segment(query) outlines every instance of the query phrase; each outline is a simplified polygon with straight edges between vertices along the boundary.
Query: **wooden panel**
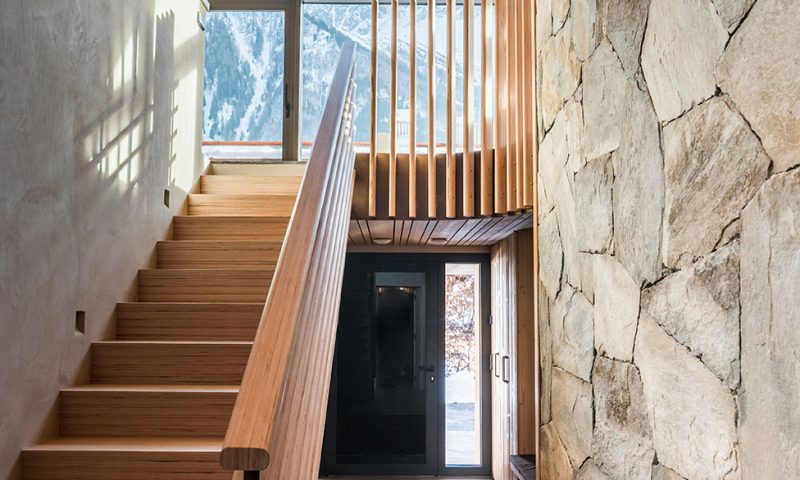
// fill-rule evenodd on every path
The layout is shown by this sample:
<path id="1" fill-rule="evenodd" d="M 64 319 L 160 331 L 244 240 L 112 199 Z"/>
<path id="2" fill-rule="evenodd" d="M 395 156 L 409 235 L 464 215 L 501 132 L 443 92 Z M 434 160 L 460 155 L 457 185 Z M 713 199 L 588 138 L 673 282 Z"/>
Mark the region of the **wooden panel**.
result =
<path id="1" fill-rule="evenodd" d="M 116 318 L 117 340 L 177 340 L 190 341 L 205 340 L 228 341 L 251 341 L 254 337 L 263 309 L 263 303 L 122 303 L 117 305 Z"/>
<path id="2" fill-rule="evenodd" d="M 188 204 L 188 215 L 215 216 L 253 216 L 284 217 L 291 216 L 295 201 L 295 195 L 228 195 L 206 194 L 190 194 Z"/>
<path id="3" fill-rule="evenodd" d="M 464 20 L 463 31 L 464 35 L 463 64 L 464 77 L 463 94 L 463 168 L 462 182 L 463 186 L 463 216 L 473 218 L 475 209 L 475 169 L 473 132 L 474 116 L 473 102 L 474 92 L 473 51 L 473 21 L 474 11 L 473 0 L 464 0 L 463 4 L 464 14 Z"/>
<path id="4" fill-rule="evenodd" d="M 239 268 L 274 269 L 281 249 L 282 242 L 224 241 L 163 241 L 157 243 L 157 260 L 158 268 L 167 269 L 194 269 Z"/>
<path id="5" fill-rule="evenodd" d="M 231 473 L 222 469 L 218 462 L 222 439 L 208 439 L 132 437 L 113 438 L 109 437 L 91 438 L 79 437 L 55 439 L 25 450 L 22 455 L 22 477 L 26 479 L 49 480 L 79 479 L 90 480 L 134 480 L 144 478 L 151 480 L 231 480 Z"/>
<path id="6" fill-rule="evenodd" d="M 390 0 L 391 4 L 391 53 L 390 62 L 391 66 L 390 81 L 390 110 L 389 127 L 390 131 L 389 136 L 390 147 L 389 164 L 388 213 L 389 217 L 395 217 L 397 206 L 397 134 L 396 130 L 397 120 L 397 74 L 398 60 L 397 56 L 398 34 L 397 26 L 398 20 L 398 0 Z"/>
<path id="7" fill-rule="evenodd" d="M 239 385 L 252 346 L 252 342 L 232 342 L 140 341 L 113 341 L 92 343 L 92 355 L 91 380 L 93 384 L 198 384 Z"/>
<path id="8" fill-rule="evenodd" d="M 282 242 L 289 222 L 289 216 L 279 217 L 221 217 L 175 216 L 173 224 L 173 239 L 178 240 L 224 240 L 277 241 Z"/>
<path id="9" fill-rule="evenodd" d="M 507 213 L 507 166 L 508 138 L 507 134 L 508 92 L 508 48 L 507 39 L 508 15 L 507 0 L 497 0 L 495 7 L 495 44 L 496 48 L 495 59 L 495 90 L 497 94 L 495 100 L 495 128 L 494 183 L 494 205 L 495 213 Z"/>
<path id="10" fill-rule="evenodd" d="M 349 226 L 349 238 L 351 243 L 357 245 L 362 245 L 366 243 L 366 240 L 357 220 L 351 220 Z"/>
<path id="11" fill-rule="evenodd" d="M 416 218 L 417 214 L 417 181 L 416 136 L 416 97 L 417 81 L 416 58 L 417 54 L 416 29 L 416 22 L 417 4 L 416 0 L 410 0 L 409 5 L 409 49 L 410 53 L 409 64 L 409 148 L 408 166 L 409 176 L 408 200 L 409 218 Z"/>
<path id="12" fill-rule="evenodd" d="M 427 228 L 429 221 L 421 221 L 417 220 L 412 223 L 411 229 L 408 240 L 408 244 L 413 246 L 420 245 L 423 235 Z"/>
<path id="13" fill-rule="evenodd" d="M 265 301 L 273 274 L 273 270 L 140 270 L 139 275 L 139 301 L 146 302 L 213 302 L 236 303 L 261 303 Z"/>
<path id="14" fill-rule="evenodd" d="M 59 431 L 62 436 L 182 436 L 221 437 L 225 432 L 236 397 L 237 389 L 232 387 L 202 387 L 178 386 L 138 387 L 92 386 L 63 390 L 59 398 Z"/>
<path id="15" fill-rule="evenodd" d="M 248 176 L 226 175 L 205 175 L 200 178 L 200 193 L 207 194 L 244 194 L 248 195 L 259 194 L 266 195 L 270 194 L 289 195 L 296 196 L 303 178 L 296 176 Z"/>
<path id="16" fill-rule="evenodd" d="M 517 453 L 524 454 L 536 454 L 535 437 L 537 428 L 535 410 L 536 405 L 535 396 L 535 383 L 534 320 L 533 314 L 534 302 L 533 253 L 533 242 L 532 229 L 520 231 L 515 234 L 516 242 L 516 341 L 517 419 L 518 430 L 517 441 Z"/>
<path id="17" fill-rule="evenodd" d="M 429 218 L 436 218 L 437 214 L 436 199 L 437 201 L 436 182 L 436 176 L 437 172 L 436 163 L 435 107 L 436 99 L 436 75 L 435 52 L 436 10 L 436 0 L 430 0 L 428 3 L 428 37 L 427 41 L 428 51 L 427 67 L 428 89 L 427 93 L 428 109 L 428 142 L 427 183 L 427 214 Z"/>

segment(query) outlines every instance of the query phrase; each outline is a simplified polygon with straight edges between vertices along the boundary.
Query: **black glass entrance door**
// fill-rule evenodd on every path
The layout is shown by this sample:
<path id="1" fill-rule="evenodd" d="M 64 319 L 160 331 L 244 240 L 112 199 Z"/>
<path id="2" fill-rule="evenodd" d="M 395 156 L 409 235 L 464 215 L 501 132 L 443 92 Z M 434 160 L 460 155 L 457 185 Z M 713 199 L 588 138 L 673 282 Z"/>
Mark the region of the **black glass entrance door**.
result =
<path id="1" fill-rule="evenodd" d="M 349 265 L 344 277 L 331 397 L 326 435 L 325 468 L 328 474 L 435 474 L 438 460 L 437 439 L 438 367 L 436 363 L 437 342 L 436 327 L 436 289 L 427 288 L 437 275 L 435 269 L 428 266 L 427 271 L 374 271 L 366 265 Z"/>
<path id="2" fill-rule="evenodd" d="M 489 474 L 491 465 L 490 408 L 488 363 L 482 360 L 488 358 L 489 302 L 488 257 L 484 255 L 402 254 L 348 254 L 342 287 L 339 321 L 322 460 L 322 473 L 330 475 L 367 475 L 372 476 L 417 475 L 479 476 Z"/>

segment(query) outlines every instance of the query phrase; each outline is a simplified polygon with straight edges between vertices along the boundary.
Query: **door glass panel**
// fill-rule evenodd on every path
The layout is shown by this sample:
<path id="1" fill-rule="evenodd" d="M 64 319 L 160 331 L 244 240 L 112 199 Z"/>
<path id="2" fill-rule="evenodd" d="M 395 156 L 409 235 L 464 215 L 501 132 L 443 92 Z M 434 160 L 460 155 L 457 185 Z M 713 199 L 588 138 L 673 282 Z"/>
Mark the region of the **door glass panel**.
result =
<path id="1" fill-rule="evenodd" d="M 285 11 L 226 11 L 209 13 L 206 25 L 206 35 L 203 110 L 203 153 L 207 156 L 222 158 L 281 158 L 283 138 L 284 104 Z"/>
<path id="2" fill-rule="evenodd" d="M 426 363 L 426 350 L 424 286 L 420 284 L 406 284 L 396 278 L 403 274 L 375 274 L 370 291 L 351 287 L 362 283 L 346 276 L 342 299 L 342 308 L 337 345 L 337 404 L 336 461 L 340 464 L 370 464 L 421 465 L 426 463 L 427 441 L 427 388 L 435 369 Z M 372 299 L 370 306 L 360 299 Z"/>
<path id="3" fill-rule="evenodd" d="M 445 278 L 445 460 L 446 466 L 480 466 L 481 452 L 481 385 L 479 360 L 480 356 L 480 264 L 447 264 Z"/>

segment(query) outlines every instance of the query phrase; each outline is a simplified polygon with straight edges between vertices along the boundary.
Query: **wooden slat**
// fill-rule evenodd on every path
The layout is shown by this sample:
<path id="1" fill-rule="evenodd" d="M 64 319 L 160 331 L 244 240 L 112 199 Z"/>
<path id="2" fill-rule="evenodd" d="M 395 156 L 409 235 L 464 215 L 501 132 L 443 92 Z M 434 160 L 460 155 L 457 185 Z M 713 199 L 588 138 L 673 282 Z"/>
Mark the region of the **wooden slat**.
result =
<path id="1" fill-rule="evenodd" d="M 409 71 L 409 86 L 410 90 L 409 95 L 409 156 L 408 160 L 409 190 L 409 200 L 408 204 L 409 214 L 409 218 L 416 218 L 417 214 L 417 176 L 416 141 L 416 89 L 417 84 L 416 57 L 417 53 L 416 28 L 416 20 L 417 4 L 416 0 L 410 0 L 409 5 L 410 11 L 409 18 L 410 22 L 409 41 L 410 46 Z"/>
<path id="2" fill-rule="evenodd" d="M 455 219 L 456 213 L 456 161 L 454 147 L 455 113 L 455 61 L 454 46 L 455 0 L 446 0 L 446 31 L 447 35 L 446 50 L 446 217 Z"/>
<path id="3" fill-rule="evenodd" d="M 175 216 L 173 224 L 173 240 L 228 240 L 251 241 L 283 241 L 289 222 L 289 216 L 275 217 L 242 217 L 210 216 Z"/>
<path id="4" fill-rule="evenodd" d="M 428 41 L 427 39 L 428 53 L 427 66 L 428 70 L 428 150 L 427 180 L 428 190 L 427 202 L 428 208 L 428 217 L 432 218 L 436 218 L 437 214 L 436 203 L 436 146 L 435 123 L 436 81 L 435 52 L 436 8 L 436 0 L 428 0 Z"/>
<path id="5" fill-rule="evenodd" d="M 205 340 L 228 341 L 250 341 L 254 338 L 263 308 L 264 303 L 122 303 L 117 305 L 116 318 L 117 339 L 123 341 L 140 340 L 173 340 L 192 341 Z"/>
<path id="6" fill-rule="evenodd" d="M 517 4 L 516 38 L 517 50 L 517 76 L 516 89 L 518 102 L 516 107 L 517 117 L 517 172 L 516 176 L 517 182 L 517 198 L 516 203 L 518 212 L 525 207 L 525 164 L 526 158 L 525 129 L 527 125 L 526 119 L 525 100 L 524 96 L 526 92 L 524 81 L 526 77 L 524 72 L 525 68 L 525 60 L 526 54 L 525 49 L 525 27 L 524 18 L 526 6 L 525 5 L 525 0 L 516 0 Z"/>
<path id="7" fill-rule="evenodd" d="M 491 44 L 489 18 L 491 1 L 481 0 L 481 126 L 481 154 L 480 165 L 481 202 L 480 213 L 485 216 L 493 214 L 493 172 L 492 139 L 493 135 L 492 118 L 493 108 L 490 108 L 490 82 L 491 74 L 490 69 L 492 65 L 491 58 L 492 49 Z"/>
<path id="8" fill-rule="evenodd" d="M 534 186 L 534 163 L 538 148 L 538 140 L 535 133 L 538 125 L 535 108 L 536 76 L 535 61 L 536 55 L 534 26 L 535 22 L 535 2 L 527 2 L 523 0 L 523 27 L 524 35 L 523 42 L 524 48 L 523 91 L 525 143 L 524 182 L 523 203 L 525 208 L 532 208 L 536 192 Z"/>
<path id="9" fill-rule="evenodd" d="M 507 140 L 506 161 L 506 187 L 507 209 L 511 213 L 517 210 L 517 172 L 518 156 L 517 107 L 520 100 L 517 94 L 517 45 L 516 38 L 517 0 L 506 0 L 507 15 L 506 30 L 507 58 L 507 75 L 506 79 L 507 85 L 505 92 L 507 97 L 505 101 L 506 109 Z"/>
<path id="10" fill-rule="evenodd" d="M 391 52 L 390 63 L 391 67 L 390 78 L 390 103 L 389 134 L 390 150 L 389 161 L 388 216 L 394 218 L 397 214 L 397 149 L 396 145 L 397 139 L 396 130 L 397 118 L 397 76 L 398 60 L 397 56 L 398 34 L 398 0 L 391 0 Z"/>
<path id="11" fill-rule="evenodd" d="M 530 50 L 530 77 L 531 101 L 530 116 L 532 123 L 530 128 L 531 142 L 530 176 L 531 188 L 530 194 L 533 211 L 533 243 L 532 247 L 534 290 L 534 410 L 536 430 L 535 437 L 536 464 L 537 480 L 541 479 L 541 457 L 539 453 L 541 448 L 541 431 L 539 427 L 541 423 L 541 363 L 540 326 L 540 306 L 541 284 L 539 280 L 539 234 L 538 221 L 539 217 L 538 180 L 539 161 L 538 154 L 538 144 L 539 140 L 538 129 L 539 110 L 535 95 L 538 90 L 537 85 L 537 73 L 536 54 L 538 47 L 537 42 L 536 22 L 537 9 L 535 1 L 531 5 L 531 13 L 530 18 L 526 18 L 527 27 L 531 31 Z"/>
<path id="12" fill-rule="evenodd" d="M 370 99 L 370 150 L 369 173 L 369 216 L 373 218 L 376 214 L 377 190 L 376 178 L 377 174 L 376 157 L 377 129 L 377 56 L 378 58 L 377 44 L 378 0 L 371 0 L 371 68 Z"/>
<path id="13" fill-rule="evenodd" d="M 421 242 L 422 237 L 427 228 L 429 221 L 425 220 L 417 220 L 412 223 L 411 229 L 408 240 L 408 244 L 414 246 L 418 246 Z"/>
<path id="14" fill-rule="evenodd" d="M 475 185 L 474 136 L 474 110 L 473 106 L 474 88 L 473 53 L 473 42 L 474 38 L 473 27 L 473 19 L 474 13 L 473 0 L 464 0 L 463 4 L 464 14 L 464 34 L 463 65 L 464 75 L 463 128 L 463 175 L 462 179 L 463 187 L 463 216 L 468 217 L 474 217 L 475 197 L 474 193 Z"/>
<path id="15" fill-rule="evenodd" d="M 164 384 L 168 385 L 195 384 L 238 385 L 241 380 L 252 345 L 252 342 L 228 342 L 212 341 L 198 342 L 176 341 L 112 341 L 92 343 L 92 356 L 91 380 L 93 384 Z"/>
<path id="16" fill-rule="evenodd" d="M 506 192 L 507 188 L 507 172 L 506 165 L 508 144 L 507 146 L 508 75 L 508 58 L 507 31 L 508 17 L 507 0 L 497 0 L 495 7 L 495 88 L 497 94 L 495 100 L 495 111 L 494 118 L 495 122 L 494 189 L 494 212 L 500 214 L 507 212 L 508 208 Z"/>

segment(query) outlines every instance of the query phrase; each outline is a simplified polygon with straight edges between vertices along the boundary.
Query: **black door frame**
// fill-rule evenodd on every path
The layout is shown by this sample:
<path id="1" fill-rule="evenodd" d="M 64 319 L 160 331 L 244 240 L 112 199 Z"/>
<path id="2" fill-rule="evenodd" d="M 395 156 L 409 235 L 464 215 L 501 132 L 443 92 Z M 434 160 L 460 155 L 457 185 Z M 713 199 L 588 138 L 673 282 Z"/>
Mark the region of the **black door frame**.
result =
<path id="1" fill-rule="evenodd" d="M 428 342 L 428 359 L 435 359 L 436 371 L 432 398 L 433 408 L 429 405 L 427 422 L 435 424 L 435 428 L 426 428 L 427 462 L 423 465 L 340 465 L 336 463 L 336 446 L 335 433 L 336 425 L 337 363 L 335 357 L 332 372 L 321 466 L 321 473 L 332 475 L 407 475 L 490 476 L 492 467 L 491 448 L 491 383 L 488 359 L 491 351 L 490 324 L 491 303 L 490 286 L 490 254 L 469 254 L 459 253 L 449 254 L 391 253 L 347 253 L 344 271 L 392 272 L 424 272 L 426 276 L 426 330 L 431 338 L 437 338 L 437 342 Z M 481 440 L 482 444 L 481 465 L 476 467 L 448 467 L 445 463 L 445 416 L 444 323 L 445 266 L 449 263 L 480 264 L 481 298 L 481 318 L 480 322 L 481 342 Z"/>

